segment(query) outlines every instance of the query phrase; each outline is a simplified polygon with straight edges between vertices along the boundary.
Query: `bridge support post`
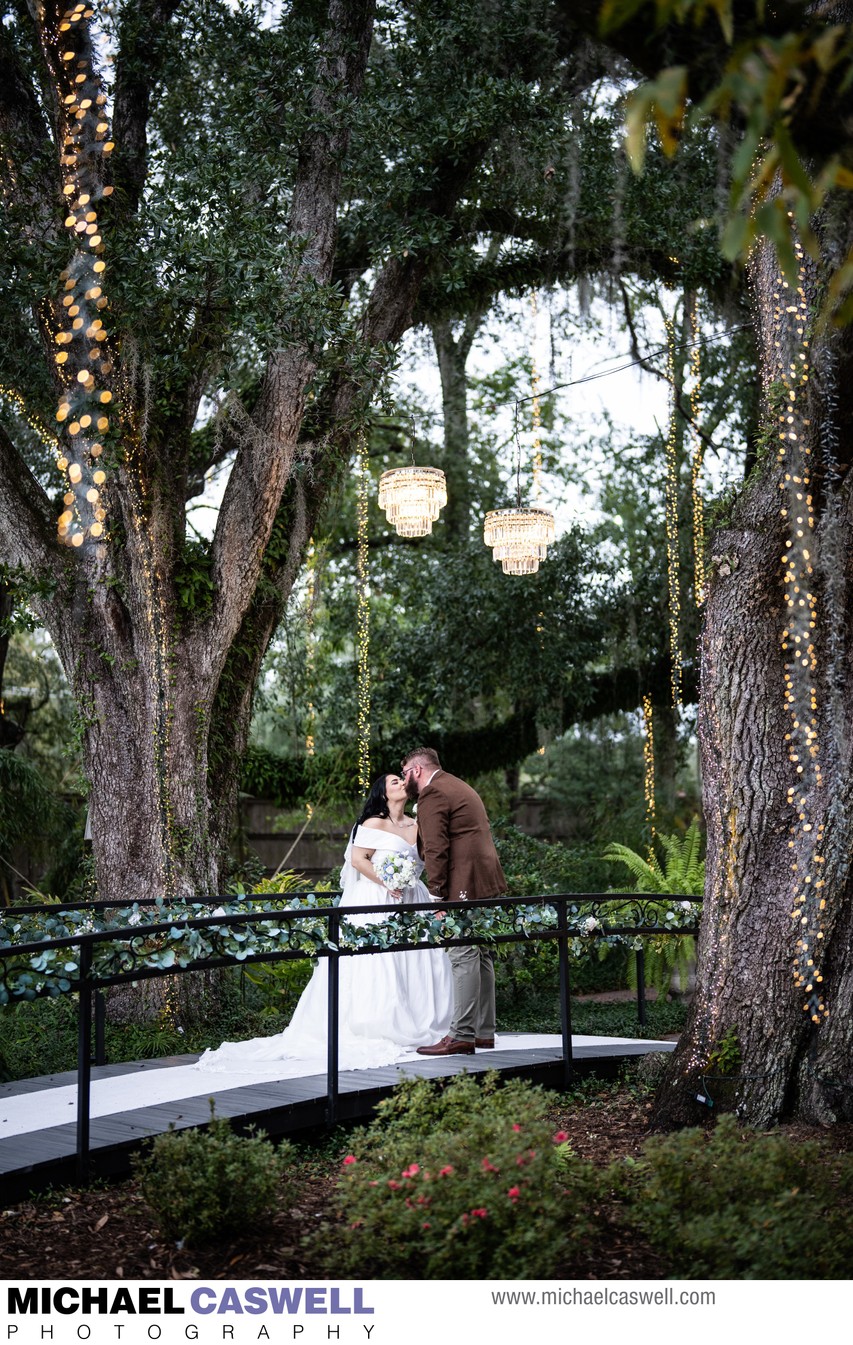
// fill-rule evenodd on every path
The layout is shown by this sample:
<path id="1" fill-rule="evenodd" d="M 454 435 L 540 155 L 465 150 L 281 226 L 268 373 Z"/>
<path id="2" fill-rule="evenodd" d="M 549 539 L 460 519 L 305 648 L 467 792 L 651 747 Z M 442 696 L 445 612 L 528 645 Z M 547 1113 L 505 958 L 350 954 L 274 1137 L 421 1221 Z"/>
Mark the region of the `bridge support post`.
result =
<path id="1" fill-rule="evenodd" d="M 568 952 L 568 930 L 567 903 L 565 897 L 557 900 L 558 928 L 559 977 L 563 1063 L 563 1077 L 562 1082 L 565 1089 L 570 1088 L 573 1081 L 573 1060 L 571 1030 L 570 979 Z"/>
<path id="2" fill-rule="evenodd" d="M 88 1184 L 89 1176 L 91 1054 L 92 1004 L 92 990 L 90 982 L 92 955 L 92 944 L 83 940 L 81 947 L 79 974 L 77 1093 L 77 1118 L 76 1151 L 77 1179 L 82 1186 Z"/>
<path id="3" fill-rule="evenodd" d="M 339 1092 L 338 1062 L 339 1058 L 339 955 L 338 949 L 340 930 L 340 916 L 337 909 L 333 909 L 329 916 L 328 943 L 333 946 L 328 951 L 328 1020 L 327 1027 L 328 1045 L 327 1068 L 327 1102 L 326 1123 L 330 1128 L 336 1124 Z"/>
<path id="4" fill-rule="evenodd" d="M 638 1014 L 638 1024 L 643 1028 L 646 1024 L 646 1006 L 645 957 L 643 948 L 637 948 L 636 953 L 637 1010 Z"/>

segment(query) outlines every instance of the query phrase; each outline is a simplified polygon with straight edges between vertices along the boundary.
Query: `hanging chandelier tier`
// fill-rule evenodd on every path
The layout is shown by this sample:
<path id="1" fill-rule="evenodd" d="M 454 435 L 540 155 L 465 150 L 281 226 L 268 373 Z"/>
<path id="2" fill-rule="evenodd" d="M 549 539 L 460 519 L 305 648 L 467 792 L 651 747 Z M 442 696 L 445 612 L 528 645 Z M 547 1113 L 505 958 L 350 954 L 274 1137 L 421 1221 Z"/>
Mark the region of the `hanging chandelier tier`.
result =
<path id="1" fill-rule="evenodd" d="M 394 525 L 399 535 L 412 538 L 429 535 L 440 511 L 448 503 L 445 475 L 442 469 L 412 465 L 388 470 L 381 475 L 379 486 L 379 506 L 385 510 L 388 521 Z"/>
<path id="2" fill-rule="evenodd" d="M 503 573 L 521 575 L 535 574 L 538 570 L 540 561 L 547 557 L 547 547 L 555 541 L 555 522 L 553 513 L 543 508 L 518 508 L 491 511 L 487 513 L 484 523 L 484 543 L 493 550 L 493 560 L 501 562 Z"/>

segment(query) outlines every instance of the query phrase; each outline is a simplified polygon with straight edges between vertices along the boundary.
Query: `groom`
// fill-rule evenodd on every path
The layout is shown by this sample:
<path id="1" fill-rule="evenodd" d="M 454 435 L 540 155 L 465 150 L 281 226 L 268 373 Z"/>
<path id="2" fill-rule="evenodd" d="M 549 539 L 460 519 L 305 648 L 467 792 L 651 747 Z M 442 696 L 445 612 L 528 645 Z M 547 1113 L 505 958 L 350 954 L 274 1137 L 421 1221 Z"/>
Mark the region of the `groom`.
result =
<path id="1" fill-rule="evenodd" d="M 486 811 L 478 794 L 462 780 L 442 770 L 436 750 L 421 746 L 408 754 L 401 764 L 408 797 L 417 801 L 418 847 L 426 866 L 430 892 L 446 904 L 468 899 L 484 899 L 505 894 L 507 884 L 492 838 Z M 495 984 L 492 954 L 480 945 L 448 947 L 454 983 L 454 1011 L 449 1034 L 435 1045 L 416 1048 L 420 1054 L 435 1056 L 474 1053 L 475 1048 L 494 1048 L 495 1020 Z"/>

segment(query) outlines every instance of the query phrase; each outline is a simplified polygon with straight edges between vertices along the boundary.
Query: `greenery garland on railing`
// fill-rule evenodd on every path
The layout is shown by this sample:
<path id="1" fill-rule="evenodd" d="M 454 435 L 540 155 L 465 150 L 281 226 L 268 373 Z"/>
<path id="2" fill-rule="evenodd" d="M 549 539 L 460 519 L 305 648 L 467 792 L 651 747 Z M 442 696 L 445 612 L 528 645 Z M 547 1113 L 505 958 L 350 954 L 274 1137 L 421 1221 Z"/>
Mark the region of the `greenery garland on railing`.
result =
<path id="1" fill-rule="evenodd" d="M 253 918 L 253 905 L 240 899 L 218 905 L 157 901 L 150 906 L 117 908 L 20 912 L 8 908 L 0 922 L 0 1004 L 72 992 L 79 985 L 80 945 L 49 946 L 84 934 L 114 931 L 114 938 L 92 941 L 92 978 L 131 977 L 144 969 L 165 971 L 190 968 L 193 964 L 223 958 L 238 963 L 267 954 L 315 956 L 336 946 L 329 942 L 328 916 L 319 912 L 337 904 L 337 897 L 310 895 L 288 898 L 287 902 L 265 901 L 265 910 L 306 912 L 297 920 L 280 920 L 275 915 Z M 440 920 L 434 912 L 398 908 L 380 923 L 363 926 L 342 919 L 338 946 L 345 952 L 403 946 L 439 946 L 449 938 L 497 939 L 503 936 L 532 937 L 556 928 L 556 907 L 547 902 L 502 907 L 452 906 Z M 648 935 L 695 928 L 701 907 L 691 902 L 627 898 L 621 903 L 608 902 L 608 924 L 601 921 L 603 902 L 572 902 L 568 907 L 569 951 L 576 959 L 586 952 L 591 940 L 642 947 L 637 925 Z M 248 916 L 235 925 L 224 924 L 191 928 L 186 921 L 214 916 Z M 16 956 L 15 948 L 34 943 L 48 945 Z"/>

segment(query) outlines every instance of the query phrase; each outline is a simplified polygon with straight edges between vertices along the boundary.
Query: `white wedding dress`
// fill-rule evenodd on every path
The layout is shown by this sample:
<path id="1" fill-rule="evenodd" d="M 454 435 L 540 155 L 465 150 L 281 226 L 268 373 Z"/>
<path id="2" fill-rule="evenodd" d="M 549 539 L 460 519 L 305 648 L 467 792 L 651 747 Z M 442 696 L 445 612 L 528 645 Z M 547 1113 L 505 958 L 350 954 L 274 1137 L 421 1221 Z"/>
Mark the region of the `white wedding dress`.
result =
<path id="1" fill-rule="evenodd" d="M 451 967 L 444 950 L 422 948 L 412 952 L 346 956 L 339 961 L 339 1069 L 379 1068 L 412 1053 L 417 1046 L 435 1043 L 448 1032 L 452 1016 L 453 994 Z M 304 1060 L 303 1075 L 326 1072 L 328 959 L 321 958 L 298 1003 L 289 1026 L 279 1035 L 242 1042 L 228 1042 L 203 1054 L 195 1068 L 207 1071 L 268 1074 L 276 1073 L 282 1060 Z M 390 853 L 399 853 L 415 862 L 419 876 L 424 867 L 415 846 L 384 830 L 360 825 L 347 849 L 341 875 L 342 895 L 339 909 L 357 906 L 384 905 L 396 911 L 401 905 L 430 901 L 429 891 L 420 880 L 404 890 L 401 902 L 353 867 L 350 861 L 352 845 L 373 851 L 374 863 Z M 378 913 L 355 916 L 351 924 L 361 926 L 382 922 L 386 917 Z"/>

